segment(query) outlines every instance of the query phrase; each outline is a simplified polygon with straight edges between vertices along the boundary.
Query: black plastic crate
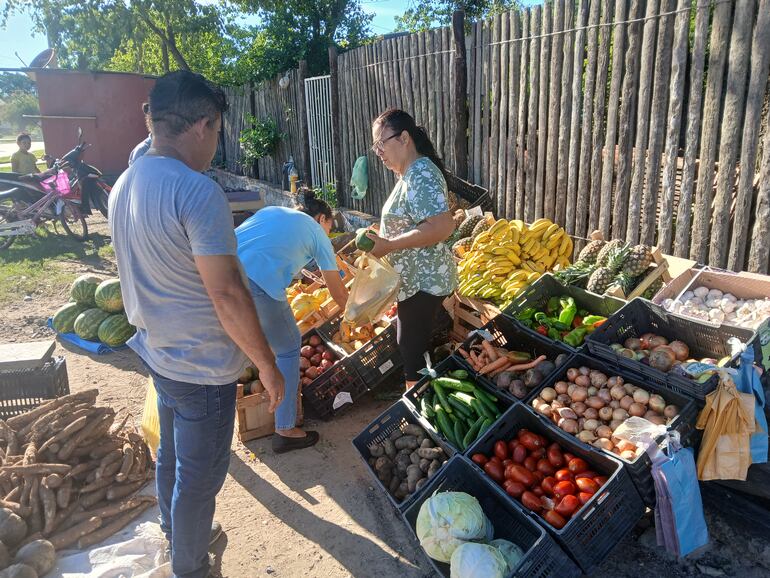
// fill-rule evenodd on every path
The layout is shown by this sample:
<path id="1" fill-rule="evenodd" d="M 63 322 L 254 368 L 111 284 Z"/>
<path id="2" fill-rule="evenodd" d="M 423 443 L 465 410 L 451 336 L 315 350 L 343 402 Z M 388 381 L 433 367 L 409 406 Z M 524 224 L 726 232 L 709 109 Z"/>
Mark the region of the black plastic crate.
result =
<path id="1" fill-rule="evenodd" d="M 396 324 L 391 324 L 354 353 L 343 352 L 356 366 L 358 372 L 368 389 L 374 389 L 396 374 L 403 371 L 403 362 L 396 338 Z M 341 318 L 338 316 L 321 325 L 318 330 L 327 342 L 333 343 L 332 337 L 339 329 Z"/>
<path id="2" fill-rule="evenodd" d="M 463 456 L 457 456 L 425 486 L 424 491 L 405 511 L 404 518 L 411 530 L 415 532 L 417 518 L 422 504 L 435 493 L 451 491 L 467 493 L 478 500 L 484 512 L 491 522 L 494 529 L 494 538 L 508 540 L 521 548 L 524 554 L 517 568 L 510 574 L 508 578 L 567 578 L 581 575 L 580 570 L 545 530 L 519 509 L 515 507 L 507 500 L 503 500 L 490 481 L 486 479 Z M 438 574 L 445 577 L 450 577 L 450 565 L 427 557 Z"/>
<path id="3" fill-rule="evenodd" d="M 533 359 L 541 355 L 546 355 L 550 361 L 554 362 L 559 355 L 564 354 L 571 358 L 572 349 L 565 345 L 529 331 L 506 316 L 500 315 L 482 327 L 479 331 L 486 331 L 493 337 L 492 344 L 497 347 L 504 347 L 509 350 L 521 351 L 529 353 Z M 463 343 L 461 347 L 466 353 L 472 346 L 479 343 L 485 338 L 475 333 Z M 458 351 L 457 354 L 472 375 L 477 375 L 470 364 Z M 497 389 L 512 401 L 521 401 L 506 389 Z M 558 364 L 553 371 L 544 376 L 544 382 L 559 369 Z M 490 378 L 490 382 L 494 383 L 494 379 Z"/>
<path id="4" fill-rule="evenodd" d="M 424 377 L 404 394 L 404 398 L 417 413 L 420 414 L 420 402 L 425 391 L 431 387 L 431 377 Z M 512 400 L 505 396 L 492 384 L 485 379 L 477 377 L 468 378 L 475 382 L 483 391 L 492 395 L 498 400 L 497 405 L 501 414 L 513 403 Z M 456 356 L 452 356 L 434 367 L 438 377 L 442 377 L 449 372 L 458 369 L 469 371 Z M 449 441 L 421 415 L 420 415 L 421 425 L 428 428 L 458 452 L 461 450 Z"/>
<path id="5" fill-rule="evenodd" d="M 70 393 L 65 357 L 55 357 L 46 362 L 40 367 L 4 371 L 0 371 L 0 418 L 5 420 L 9 418 L 26 412 L 49 400 L 66 395 Z"/>
<path id="6" fill-rule="evenodd" d="M 385 441 L 395 430 L 403 428 L 406 424 L 413 424 L 421 426 L 437 446 L 443 449 L 449 459 L 457 452 L 441 438 L 423 425 L 414 413 L 403 400 L 399 400 L 379 416 L 351 441 L 353 445 L 366 465 L 379 488 L 384 492 L 397 510 L 402 511 L 420 495 L 427 486 L 427 484 L 400 502 L 394 498 L 381 482 L 367 460 L 371 457 L 369 446 Z M 445 464 L 439 471 L 443 470 L 446 466 Z M 438 475 L 438 471 L 434 476 Z"/>
<path id="7" fill-rule="evenodd" d="M 516 404 L 470 448 L 470 454 L 481 453 L 492 456 L 494 443 L 500 439 L 510 441 L 522 427 L 555 441 L 566 451 L 585 460 L 595 472 L 609 478 L 592 499 L 579 509 L 561 530 L 556 529 L 538 515 L 525 509 L 521 503 L 510 496 L 489 478 L 499 495 L 532 517 L 553 536 L 562 547 L 586 573 L 602 562 L 609 553 L 636 524 L 645 512 L 645 507 L 623 463 L 614 457 L 582 443 L 576 438 L 560 430 L 538 415 L 530 408 L 522 404 Z M 472 465 L 480 474 L 485 475 L 477 465 Z"/>
<path id="8" fill-rule="evenodd" d="M 595 315 L 609 317 L 621 308 L 626 303 L 622 300 L 614 297 L 592 293 L 578 287 L 561 285 L 551 274 L 545 274 L 518 295 L 503 313 L 515 321 L 526 331 L 538 335 L 535 331 L 525 326 L 516 319 L 517 315 L 529 308 L 534 308 L 540 311 L 544 310 L 550 298 L 556 296 L 569 296 L 573 297 L 579 309 L 584 309 Z M 571 347 L 565 343 L 559 342 L 565 347 L 574 352 L 580 349 Z"/>
<path id="9" fill-rule="evenodd" d="M 610 346 L 614 343 L 623 344 L 626 339 L 652 333 L 663 336 L 670 340 L 680 340 L 689 346 L 691 358 L 709 357 L 719 359 L 730 355 L 730 348 L 726 340 L 735 336 L 745 343 L 749 342 L 753 334 L 750 330 L 722 325 L 717 327 L 671 313 L 649 301 L 639 298 L 629 302 L 605 323 L 595 330 L 585 343 L 593 356 L 616 362 L 623 367 L 640 374 L 646 383 L 654 383 L 667 389 L 696 398 L 702 406 L 707 394 L 716 389 L 719 379 L 716 375 L 702 383 L 674 372 L 665 373 L 648 365 L 617 354 Z M 734 356 L 728 365 L 733 366 L 735 361 Z"/>
<path id="10" fill-rule="evenodd" d="M 527 401 L 531 403 L 545 387 L 551 387 L 558 381 L 567 381 L 566 375 L 568 368 L 584 366 L 601 371 L 609 376 L 621 376 L 624 382 L 639 386 L 653 393 L 661 395 L 668 404 L 675 405 L 681 410 L 668 427 L 679 432 L 683 447 L 693 443 L 698 410 L 696 403 L 692 398 L 683 394 L 663 388 L 651 382 L 644 381 L 641 375 L 627 370 L 609 361 L 598 360 L 582 353 L 574 356 L 540 387 L 534 389 Z M 651 476 L 651 461 L 647 453 L 643 452 L 632 461 L 627 460 L 611 452 L 601 449 L 607 454 L 623 462 L 639 494 L 647 506 L 654 507 L 656 500 L 654 482 Z M 576 436 L 575 441 L 582 443 Z M 656 442 L 660 443 L 660 437 Z"/>

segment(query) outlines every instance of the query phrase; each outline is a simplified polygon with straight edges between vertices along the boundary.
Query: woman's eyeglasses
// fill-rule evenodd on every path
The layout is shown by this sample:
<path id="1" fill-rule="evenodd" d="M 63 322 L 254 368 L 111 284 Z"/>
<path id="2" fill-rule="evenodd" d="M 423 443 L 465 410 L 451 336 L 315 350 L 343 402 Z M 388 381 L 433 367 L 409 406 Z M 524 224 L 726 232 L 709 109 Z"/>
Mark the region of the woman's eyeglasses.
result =
<path id="1" fill-rule="evenodd" d="M 383 139 L 380 139 L 372 145 L 371 149 L 375 154 L 379 151 L 383 151 L 385 143 L 389 140 L 400 136 L 400 132 Z"/>

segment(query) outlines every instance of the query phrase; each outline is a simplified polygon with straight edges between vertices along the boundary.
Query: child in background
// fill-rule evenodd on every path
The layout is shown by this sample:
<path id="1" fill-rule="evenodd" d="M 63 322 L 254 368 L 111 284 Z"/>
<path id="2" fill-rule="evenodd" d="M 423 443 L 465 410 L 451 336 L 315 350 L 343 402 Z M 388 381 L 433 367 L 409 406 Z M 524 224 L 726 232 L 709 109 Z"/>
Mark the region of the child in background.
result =
<path id="1" fill-rule="evenodd" d="M 39 171 L 36 165 L 37 159 L 35 155 L 29 152 L 32 142 L 30 135 L 26 134 L 20 134 L 16 140 L 19 150 L 11 155 L 11 170 L 16 173 L 25 174 L 38 173 Z"/>

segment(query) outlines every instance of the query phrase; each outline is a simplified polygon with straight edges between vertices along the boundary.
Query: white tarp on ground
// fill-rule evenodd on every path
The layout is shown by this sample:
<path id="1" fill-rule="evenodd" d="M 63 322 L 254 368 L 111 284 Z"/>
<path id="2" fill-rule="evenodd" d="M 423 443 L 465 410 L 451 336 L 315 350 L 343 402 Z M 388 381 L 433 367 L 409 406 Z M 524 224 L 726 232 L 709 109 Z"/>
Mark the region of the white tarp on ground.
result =
<path id="1" fill-rule="evenodd" d="M 57 566 L 44 578 L 169 578 L 173 575 L 166 553 L 167 542 L 159 527 L 159 510 L 156 506 L 146 510 L 140 517 L 103 543 L 97 545 L 86 551 L 64 550 L 58 553 Z M 142 493 L 155 494 L 154 483 Z"/>

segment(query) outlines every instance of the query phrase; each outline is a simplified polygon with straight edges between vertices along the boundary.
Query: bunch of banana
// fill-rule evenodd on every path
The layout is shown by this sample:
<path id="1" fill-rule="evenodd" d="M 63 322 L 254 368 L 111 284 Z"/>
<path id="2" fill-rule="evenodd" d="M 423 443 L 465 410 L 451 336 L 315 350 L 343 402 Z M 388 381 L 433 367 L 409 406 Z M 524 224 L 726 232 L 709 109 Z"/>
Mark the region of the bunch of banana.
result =
<path id="1" fill-rule="evenodd" d="M 320 311 L 322 305 L 329 299 L 330 295 L 328 289 L 324 287 L 316 290 L 311 293 L 306 293 L 301 291 L 294 293 L 294 296 L 290 298 L 290 304 L 295 320 L 299 321 L 304 319 L 314 312 Z"/>
<path id="2" fill-rule="evenodd" d="M 574 243 L 564 229 L 547 219 L 539 219 L 528 226 L 522 221 L 500 219 L 492 227 L 475 238 L 469 251 L 465 253 L 458 266 L 460 284 L 458 290 L 461 295 L 491 300 L 505 305 L 544 273 L 552 270 L 556 267 L 563 268 L 569 266 Z"/>

